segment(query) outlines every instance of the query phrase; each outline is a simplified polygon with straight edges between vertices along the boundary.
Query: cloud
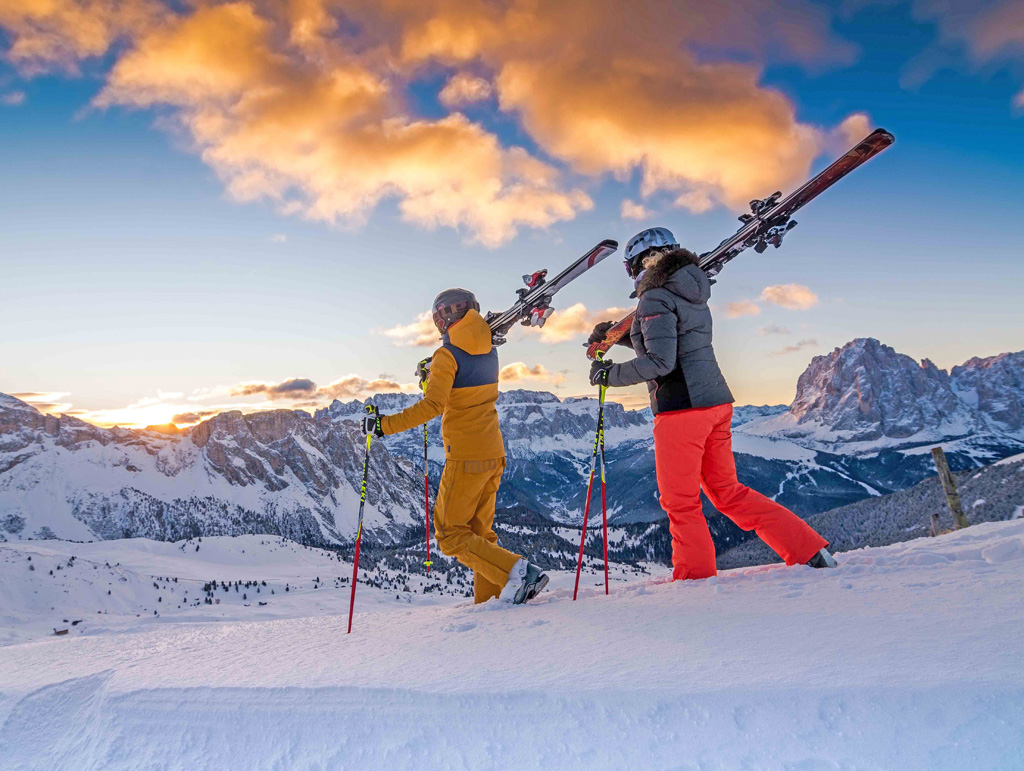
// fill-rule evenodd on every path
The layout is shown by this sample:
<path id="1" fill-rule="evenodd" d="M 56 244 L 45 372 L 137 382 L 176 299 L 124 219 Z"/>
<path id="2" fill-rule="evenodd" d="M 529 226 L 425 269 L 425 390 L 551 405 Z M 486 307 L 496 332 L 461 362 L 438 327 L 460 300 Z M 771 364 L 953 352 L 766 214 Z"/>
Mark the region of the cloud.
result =
<path id="1" fill-rule="evenodd" d="M 410 391 L 415 389 L 415 385 L 409 384 L 404 385 L 387 378 L 379 378 L 372 380 L 367 380 L 355 375 L 348 375 L 316 391 L 316 396 L 328 399 L 361 398 L 378 393 Z"/>
<path id="2" fill-rule="evenodd" d="M 316 57 L 303 49 L 279 45 L 285 19 L 260 13 L 246 2 L 200 7 L 141 37 L 114 65 L 97 106 L 172 107 L 178 124 L 193 140 L 203 159 L 219 173 L 236 201 L 273 200 L 283 213 L 296 213 L 313 220 L 358 227 L 382 200 L 395 197 L 403 219 L 428 228 L 443 226 L 465 229 L 474 240 L 493 247 L 513 237 L 520 226 L 545 227 L 592 207 L 591 199 L 581 190 L 563 188 L 560 171 L 518 147 L 503 147 L 497 136 L 457 112 L 437 120 L 417 119 L 405 113 L 388 70 L 359 59 L 333 36 L 316 40 Z"/>
<path id="3" fill-rule="evenodd" d="M 491 84 L 485 79 L 466 73 L 456 73 L 447 83 L 439 94 L 440 102 L 449 107 L 455 107 L 484 100 L 490 97 L 493 91 Z"/>
<path id="4" fill-rule="evenodd" d="M 651 213 L 644 205 L 635 202 L 629 199 L 623 199 L 620 210 L 620 216 L 625 219 L 642 220 L 650 217 Z"/>
<path id="5" fill-rule="evenodd" d="M 12 91 L 4 94 L 0 95 L 0 104 L 7 106 L 17 106 L 23 104 L 26 99 L 26 94 L 21 91 Z"/>
<path id="6" fill-rule="evenodd" d="M 805 285 L 794 284 L 768 286 L 761 292 L 761 300 L 792 310 L 806 310 L 818 304 L 818 296 Z"/>
<path id="7" fill-rule="evenodd" d="M 787 346 L 779 350 L 771 352 L 771 356 L 782 356 L 797 352 L 809 347 L 818 347 L 818 341 L 814 339 L 804 339 L 793 345 Z"/>
<path id="8" fill-rule="evenodd" d="M 287 242 L 287 235 L 280 233 L 275 233 L 270 236 L 270 242 L 273 243 L 282 244 Z"/>
<path id="9" fill-rule="evenodd" d="M 209 410 L 204 411 L 180 413 L 172 416 L 169 422 L 178 425 L 191 425 L 199 422 L 206 418 L 217 414 L 217 411 Z"/>
<path id="10" fill-rule="evenodd" d="M 765 326 L 758 329 L 758 336 L 781 335 L 783 336 L 791 334 L 790 329 L 773 324 Z"/>
<path id="11" fill-rule="evenodd" d="M 416 321 L 406 325 L 400 325 L 377 332 L 395 340 L 394 345 L 401 347 L 435 347 L 439 345 L 440 336 L 433 322 L 431 312 L 423 312 L 417 316 Z"/>
<path id="12" fill-rule="evenodd" d="M 948 48 L 964 46 L 974 67 L 994 62 L 1018 65 L 1024 61 L 1024 6 L 1017 0 L 991 0 L 985 3 L 974 0 L 915 0 L 912 7 L 917 18 L 936 22 L 939 29 L 939 41 L 913 59 L 902 75 L 902 83 L 909 87 L 919 86 L 944 66 L 956 66 L 956 59 Z M 1024 108 L 1024 89 L 1014 96 L 1014 105 Z"/>
<path id="13" fill-rule="evenodd" d="M 725 4 L 649 0 L 640 14 L 632 6 L 612 0 L 573 0 L 557 3 L 467 1 L 459 3 L 395 3 L 403 12 L 401 57 L 413 64 L 435 61 L 457 65 L 481 60 L 494 70 L 499 104 L 504 111 L 518 115 L 526 131 L 545 151 L 584 175 L 611 173 L 624 180 L 639 171 L 644 195 L 662 190 L 674 193 L 678 202 L 702 210 L 713 201 L 736 206 L 775 189 L 791 187 L 806 178 L 814 158 L 824 147 L 828 133 L 797 120 L 794 107 L 782 92 L 760 85 L 760 67 L 694 53 L 716 49 L 749 61 L 773 55 L 803 63 L 851 60 L 853 48 L 831 35 L 828 13 L 807 3 L 768 3 L 746 0 Z M 643 40 L 643 45 L 623 45 L 623 39 Z"/>
<path id="14" fill-rule="evenodd" d="M 634 309 L 613 307 L 594 311 L 589 310 L 580 302 L 563 310 L 557 308 L 542 327 L 524 327 L 524 329 L 539 336 L 541 342 L 553 344 L 564 342 L 583 335 L 589 335 L 597 323 L 608 321 L 618 321 Z"/>
<path id="15" fill-rule="evenodd" d="M 562 384 L 565 380 L 565 375 L 558 373 L 551 373 L 541 364 L 537 364 L 531 367 L 522 362 L 515 362 L 501 368 L 499 375 L 499 381 L 503 383 L 512 383 L 524 381 L 544 381 L 553 384 Z"/>
<path id="16" fill-rule="evenodd" d="M 11 396 L 29 404 L 40 412 L 47 414 L 55 414 L 68 413 L 72 406 L 71 402 L 66 401 L 66 397 L 70 396 L 70 392 L 49 391 L 51 392 L 24 392 L 10 393 Z"/>
<path id="17" fill-rule="evenodd" d="M 317 388 L 316 383 L 307 378 L 292 378 L 279 383 L 250 383 L 242 384 L 232 387 L 230 391 L 230 396 L 235 397 L 257 395 L 263 395 L 272 400 L 281 399 L 295 399 L 307 397 L 315 393 Z"/>
<path id="18" fill-rule="evenodd" d="M 748 316 L 755 316 L 760 314 L 761 308 L 755 302 L 748 300 L 741 300 L 743 301 L 731 302 L 726 305 L 726 314 L 728 318 L 738 318 Z"/>
<path id="19" fill-rule="evenodd" d="M 606 175 L 639 179 L 643 196 L 664 190 L 678 206 L 700 212 L 722 202 L 732 207 L 802 181 L 836 130 L 800 122 L 790 98 L 762 82 L 761 62 L 783 62 L 813 68 L 850 61 L 857 51 L 831 31 L 832 12 L 806 0 L 710 4 L 689 0 L 648 0 L 642 14 L 618 0 L 568 0 L 552 4 L 526 0 L 350 0 L 310 0 L 173 3 L 156 0 L 0 0 L 0 24 L 9 43 L 8 57 L 24 75 L 50 70 L 74 71 L 90 57 L 109 70 L 95 106 L 160 110 L 161 123 L 181 131 L 238 202 L 269 200 L 283 213 L 345 227 L 359 227 L 381 202 L 393 201 L 403 219 L 424 228 L 450 227 L 487 246 L 500 245 L 523 228 L 546 228 L 593 208 L 585 188 Z M 452 73 L 437 98 L 453 106 L 495 94 L 498 116 L 524 136 L 524 146 L 514 146 L 457 111 L 439 118 L 417 115 L 411 94 L 428 70 Z"/>

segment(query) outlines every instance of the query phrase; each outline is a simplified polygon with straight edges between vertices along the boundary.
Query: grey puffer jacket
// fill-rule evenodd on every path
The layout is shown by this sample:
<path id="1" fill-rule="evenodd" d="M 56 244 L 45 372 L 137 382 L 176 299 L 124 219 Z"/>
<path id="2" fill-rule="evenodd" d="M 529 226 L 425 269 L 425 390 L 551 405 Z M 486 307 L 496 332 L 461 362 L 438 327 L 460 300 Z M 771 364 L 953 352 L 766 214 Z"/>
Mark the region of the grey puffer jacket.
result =
<path id="1" fill-rule="evenodd" d="M 639 303 L 629 338 L 638 358 L 610 367 L 607 383 L 612 386 L 627 386 L 647 381 L 653 414 L 685 409 L 710 407 L 733 402 L 733 397 L 719 368 L 712 345 L 712 316 L 707 304 L 711 294 L 711 285 L 706 275 L 696 264 L 696 255 L 681 249 L 667 254 L 643 276 L 637 290 Z"/>

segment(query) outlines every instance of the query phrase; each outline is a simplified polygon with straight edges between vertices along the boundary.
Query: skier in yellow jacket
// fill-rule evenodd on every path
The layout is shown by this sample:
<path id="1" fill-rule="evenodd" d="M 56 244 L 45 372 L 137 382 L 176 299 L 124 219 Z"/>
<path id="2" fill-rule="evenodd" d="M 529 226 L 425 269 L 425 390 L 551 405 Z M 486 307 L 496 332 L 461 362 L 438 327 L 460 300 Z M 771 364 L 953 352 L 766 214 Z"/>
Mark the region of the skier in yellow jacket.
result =
<path id="1" fill-rule="evenodd" d="M 433 355 L 423 400 L 395 415 L 363 418 L 363 432 L 386 436 L 417 427 L 442 414 L 442 433 L 446 459 L 434 511 L 435 536 L 442 553 L 453 557 L 474 572 L 474 601 L 479 604 L 495 597 L 520 605 L 540 593 L 548 582 L 548 575 L 524 558 L 497 545 L 497 536 L 493 529 L 496 498 L 505 464 L 505 452 L 496 409 L 499 367 L 490 328 L 481 315 L 475 296 L 466 289 L 449 289 L 438 295 L 433 304 L 433 321 L 442 337 L 442 344 Z"/>

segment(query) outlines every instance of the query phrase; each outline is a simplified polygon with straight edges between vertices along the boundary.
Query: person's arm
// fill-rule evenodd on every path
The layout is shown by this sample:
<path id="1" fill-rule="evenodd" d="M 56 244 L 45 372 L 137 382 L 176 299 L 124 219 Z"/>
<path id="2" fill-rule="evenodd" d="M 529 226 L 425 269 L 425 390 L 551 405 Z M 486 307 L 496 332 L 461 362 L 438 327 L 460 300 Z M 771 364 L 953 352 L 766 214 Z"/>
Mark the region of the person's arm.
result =
<path id="1" fill-rule="evenodd" d="M 434 354 L 423 399 L 399 413 L 381 417 L 381 429 L 385 435 L 395 434 L 426 423 L 443 412 L 448 402 L 456 372 L 456 364 L 453 356 L 448 350 L 441 348 Z"/>
<path id="2" fill-rule="evenodd" d="M 637 311 L 643 341 L 647 351 L 645 355 L 620 364 L 614 364 L 608 369 L 608 386 L 621 387 L 649 381 L 672 372 L 676 366 L 678 338 L 677 317 L 673 307 L 666 301 L 656 297 L 650 298 L 646 295 L 642 299 Z"/>

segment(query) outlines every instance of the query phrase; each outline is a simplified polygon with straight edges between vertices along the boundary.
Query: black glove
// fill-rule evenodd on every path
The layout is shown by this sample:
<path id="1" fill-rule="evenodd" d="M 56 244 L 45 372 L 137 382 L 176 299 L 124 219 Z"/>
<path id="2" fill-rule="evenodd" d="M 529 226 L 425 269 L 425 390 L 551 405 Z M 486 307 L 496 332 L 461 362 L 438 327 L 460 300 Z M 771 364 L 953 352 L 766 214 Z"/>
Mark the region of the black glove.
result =
<path id="1" fill-rule="evenodd" d="M 381 423 L 381 415 L 375 412 L 365 416 L 361 419 L 360 424 L 364 435 L 372 434 L 377 438 L 383 438 L 385 435 L 382 430 Z"/>
<path id="2" fill-rule="evenodd" d="M 615 364 L 608 360 L 595 360 L 592 362 L 589 380 L 591 385 L 608 386 L 608 375 L 610 368 Z"/>
<path id="3" fill-rule="evenodd" d="M 612 321 L 608 321 L 597 324 L 583 346 L 588 347 L 592 344 L 602 342 L 609 329 L 614 326 L 616 322 Z"/>

